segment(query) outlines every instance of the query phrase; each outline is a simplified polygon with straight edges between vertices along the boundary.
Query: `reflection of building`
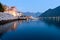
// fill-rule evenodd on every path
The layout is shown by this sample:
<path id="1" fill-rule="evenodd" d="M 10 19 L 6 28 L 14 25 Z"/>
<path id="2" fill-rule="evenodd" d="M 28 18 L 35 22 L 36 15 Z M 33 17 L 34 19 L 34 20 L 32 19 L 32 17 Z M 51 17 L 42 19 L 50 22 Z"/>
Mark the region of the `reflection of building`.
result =
<path id="1" fill-rule="evenodd" d="M 0 33 L 4 33 L 8 31 L 15 30 L 16 30 L 18 24 L 16 23 L 18 22 L 11 22 L 13 23 L 9 23 L 4 25 L 0 25 Z"/>
<path id="2" fill-rule="evenodd" d="M 18 22 L 20 25 L 22 22 L 22 20 L 18 21 L 17 21 L 5 24 L 6 25 L 0 25 L 0 34 L 3 33 L 7 32 L 13 30 L 11 31 L 15 31 L 18 26 Z"/>
<path id="3" fill-rule="evenodd" d="M 17 27 L 18 23 L 17 25 L 17 22 L 11 22 L 13 23 L 9 23 L 4 25 L 0 25 L 0 37 L 5 33 L 12 30 L 15 31 Z"/>
<path id="4" fill-rule="evenodd" d="M 18 23 L 16 22 L 14 22 L 12 28 L 11 26 L 11 30 L 16 30 Z"/>

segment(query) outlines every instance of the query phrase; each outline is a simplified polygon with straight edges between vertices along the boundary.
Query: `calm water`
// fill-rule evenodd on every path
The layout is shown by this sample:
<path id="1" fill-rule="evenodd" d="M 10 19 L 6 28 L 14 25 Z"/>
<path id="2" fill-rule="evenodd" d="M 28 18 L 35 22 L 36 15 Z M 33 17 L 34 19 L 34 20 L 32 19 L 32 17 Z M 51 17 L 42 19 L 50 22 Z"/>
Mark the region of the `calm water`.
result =
<path id="1" fill-rule="evenodd" d="M 60 40 L 60 22 L 58 21 L 49 21 L 51 20 L 47 21 L 35 20 L 27 21 L 19 20 L 21 21 L 17 21 L 9 23 L 2 25 L 0 25 L 0 39 L 3 40 Z"/>

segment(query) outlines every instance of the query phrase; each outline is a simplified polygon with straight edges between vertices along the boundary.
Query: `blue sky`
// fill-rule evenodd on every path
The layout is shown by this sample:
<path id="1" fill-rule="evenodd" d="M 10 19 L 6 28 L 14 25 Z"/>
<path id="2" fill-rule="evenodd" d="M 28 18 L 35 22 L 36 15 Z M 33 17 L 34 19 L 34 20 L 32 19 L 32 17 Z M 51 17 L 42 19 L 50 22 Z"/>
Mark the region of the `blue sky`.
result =
<path id="1" fill-rule="evenodd" d="M 54 8 L 58 6 L 60 6 L 60 0 L 0 0 L 1 3 L 2 1 L 2 3 L 7 5 L 10 6 L 16 6 L 19 11 L 25 12 L 29 11 L 30 12 L 43 12 L 50 8 Z"/>

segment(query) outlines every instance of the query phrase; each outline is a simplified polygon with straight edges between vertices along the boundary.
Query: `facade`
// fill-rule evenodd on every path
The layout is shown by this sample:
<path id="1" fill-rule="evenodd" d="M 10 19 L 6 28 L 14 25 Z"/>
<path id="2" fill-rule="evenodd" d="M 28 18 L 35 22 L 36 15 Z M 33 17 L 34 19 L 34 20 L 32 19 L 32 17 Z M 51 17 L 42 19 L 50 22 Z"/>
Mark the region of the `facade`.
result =
<path id="1" fill-rule="evenodd" d="M 11 7 L 8 9 L 8 13 L 9 13 L 14 16 L 17 16 L 17 11 L 16 7 Z"/>
<path id="2" fill-rule="evenodd" d="M 22 12 L 17 12 L 17 16 L 23 16 Z"/>
<path id="3" fill-rule="evenodd" d="M 21 16 L 23 14 L 19 12 L 18 13 L 16 7 L 12 6 L 13 7 L 7 7 L 6 5 L 6 10 L 3 12 L 8 13 L 14 16 L 14 17 L 19 16 Z"/>

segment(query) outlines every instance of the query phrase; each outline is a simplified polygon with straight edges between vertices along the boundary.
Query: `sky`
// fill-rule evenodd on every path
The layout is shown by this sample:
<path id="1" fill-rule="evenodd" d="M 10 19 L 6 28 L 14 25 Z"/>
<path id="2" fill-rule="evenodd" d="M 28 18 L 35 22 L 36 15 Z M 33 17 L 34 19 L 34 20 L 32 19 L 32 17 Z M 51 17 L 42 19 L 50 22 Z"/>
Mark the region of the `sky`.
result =
<path id="1" fill-rule="evenodd" d="M 0 2 L 8 6 L 16 6 L 16 7 L 19 11 L 26 12 L 43 12 L 49 9 L 49 8 L 53 8 L 52 9 L 58 6 L 60 6 L 60 0 L 0 0 Z"/>

